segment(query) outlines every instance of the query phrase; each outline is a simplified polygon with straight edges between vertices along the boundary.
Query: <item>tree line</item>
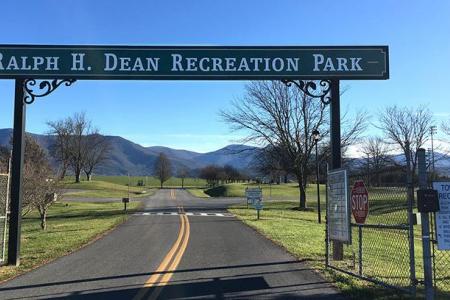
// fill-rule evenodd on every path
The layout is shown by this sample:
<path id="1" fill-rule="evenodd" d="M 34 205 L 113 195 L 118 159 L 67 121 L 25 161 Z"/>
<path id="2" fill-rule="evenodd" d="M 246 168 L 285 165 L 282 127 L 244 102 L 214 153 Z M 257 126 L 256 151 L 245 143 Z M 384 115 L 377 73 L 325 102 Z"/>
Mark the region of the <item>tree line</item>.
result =
<path id="1" fill-rule="evenodd" d="M 215 186 L 220 183 L 222 184 L 238 182 L 242 181 L 246 181 L 250 179 L 250 177 L 242 171 L 230 165 L 219 166 L 215 165 L 209 165 L 199 170 L 199 177 L 206 180 L 209 186 Z"/>

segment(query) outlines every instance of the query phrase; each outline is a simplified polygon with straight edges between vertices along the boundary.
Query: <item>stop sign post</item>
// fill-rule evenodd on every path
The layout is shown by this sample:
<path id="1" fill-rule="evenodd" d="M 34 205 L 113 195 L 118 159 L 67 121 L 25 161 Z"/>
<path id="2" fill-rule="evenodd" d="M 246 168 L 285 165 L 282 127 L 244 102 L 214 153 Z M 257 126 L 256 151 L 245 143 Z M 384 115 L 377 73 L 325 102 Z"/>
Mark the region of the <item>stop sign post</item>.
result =
<path id="1" fill-rule="evenodd" d="M 368 192 L 362 180 L 359 180 L 355 182 L 353 187 L 351 191 L 351 207 L 353 216 L 357 224 L 364 224 L 368 215 L 369 207 L 369 203 Z"/>

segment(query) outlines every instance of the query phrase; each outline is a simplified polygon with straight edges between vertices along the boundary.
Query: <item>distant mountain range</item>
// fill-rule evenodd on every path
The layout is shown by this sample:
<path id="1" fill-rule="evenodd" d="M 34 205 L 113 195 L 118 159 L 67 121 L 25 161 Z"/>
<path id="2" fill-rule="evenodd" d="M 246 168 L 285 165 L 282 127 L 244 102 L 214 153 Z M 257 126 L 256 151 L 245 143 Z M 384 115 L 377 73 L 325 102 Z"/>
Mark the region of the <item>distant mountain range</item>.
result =
<path id="1" fill-rule="evenodd" d="M 125 175 L 129 173 L 131 175 L 151 175 L 155 161 L 160 152 L 166 154 L 171 161 L 174 169 L 174 175 L 182 167 L 186 167 L 191 171 L 192 175 L 197 175 L 199 170 L 204 167 L 211 164 L 219 166 L 230 165 L 240 170 L 245 170 L 250 172 L 249 167 L 260 149 L 256 147 L 236 144 L 230 145 L 216 151 L 205 153 L 199 153 L 191 151 L 174 149 L 160 146 L 145 147 L 118 136 L 106 136 L 112 146 L 109 160 L 96 168 L 95 174 L 100 175 Z M 448 155 L 435 152 L 435 159 L 436 161 L 435 166 L 437 171 L 442 174 L 450 174 L 450 160 Z M 54 143 L 55 137 L 46 135 L 35 134 L 31 134 L 42 147 L 48 152 L 49 147 Z M 12 129 L 0 129 L 0 145 L 5 146 L 9 146 Z M 350 161 L 348 167 L 358 167 L 364 164 L 364 158 L 355 158 Z M 398 154 L 392 155 L 392 159 L 401 164 L 405 162 L 403 155 Z M 53 161 L 54 167 L 58 165 Z"/>
<path id="2" fill-rule="evenodd" d="M 236 144 L 227 146 L 216 151 L 205 153 L 199 153 L 191 151 L 174 149 L 160 146 L 145 147 L 118 136 L 106 136 L 112 146 L 109 160 L 95 170 L 96 175 L 125 175 L 129 173 L 131 175 L 151 175 L 155 161 L 160 153 L 166 154 L 171 161 L 174 169 L 175 174 L 182 166 L 186 167 L 194 173 L 200 169 L 210 164 L 222 166 L 227 164 L 241 170 L 247 168 L 254 158 L 258 151 L 258 148 L 249 146 Z M 42 147 L 48 151 L 49 147 L 54 143 L 55 137 L 46 135 L 35 134 L 31 134 Z M 5 146 L 9 146 L 12 129 L 0 129 L 0 145 Z"/>

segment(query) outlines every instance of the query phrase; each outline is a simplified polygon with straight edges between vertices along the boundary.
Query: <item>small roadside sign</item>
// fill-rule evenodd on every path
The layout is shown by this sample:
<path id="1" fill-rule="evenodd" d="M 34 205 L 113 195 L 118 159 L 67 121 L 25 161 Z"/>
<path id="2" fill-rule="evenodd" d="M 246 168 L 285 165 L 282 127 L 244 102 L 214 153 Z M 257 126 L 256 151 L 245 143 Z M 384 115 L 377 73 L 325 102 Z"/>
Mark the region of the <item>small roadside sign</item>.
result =
<path id="1" fill-rule="evenodd" d="M 126 197 L 122 198 L 122 202 L 124 205 L 124 210 L 126 213 L 127 209 L 127 203 L 131 202 L 130 201 L 130 198 L 127 197 L 125 198 Z"/>
<path id="2" fill-rule="evenodd" d="M 259 188 L 246 188 L 245 192 L 247 200 L 247 204 L 249 204 L 254 205 L 256 201 L 262 200 L 262 189 L 258 187 Z"/>
<path id="3" fill-rule="evenodd" d="M 364 224 L 368 215 L 369 211 L 369 201 L 368 192 L 362 180 L 359 180 L 355 182 L 353 187 L 351 191 L 351 208 L 353 216 L 357 224 Z"/>
<path id="4" fill-rule="evenodd" d="M 247 206 L 248 209 L 248 204 L 252 204 L 257 211 L 257 218 L 259 221 L 259 211 L 263 209 L 263 205 L 262 200 L 263 200 L 262 195 L 262 189 L 260 188 L 246 188 Z"/>

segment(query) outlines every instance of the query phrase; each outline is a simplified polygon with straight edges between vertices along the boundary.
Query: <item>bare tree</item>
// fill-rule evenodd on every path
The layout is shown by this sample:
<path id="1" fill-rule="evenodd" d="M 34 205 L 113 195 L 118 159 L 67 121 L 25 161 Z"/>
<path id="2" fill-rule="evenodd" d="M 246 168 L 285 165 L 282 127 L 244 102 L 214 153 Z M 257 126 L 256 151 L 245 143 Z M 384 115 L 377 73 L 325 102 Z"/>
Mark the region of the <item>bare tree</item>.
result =
<path id="1" fill-rule="evenodd" d="M 47 124 L 50 128 L 49 133 L 56 136 L 56 142 L 51 148 L 51 154 L 61 163 L 61 171 L 60 178 L 64 178 L 67 168 L 70 167 L 75 175 L 75 181 L 78 183 L 81 179 L 81 171 L 85 173 L 88 181 L 91 180 L 93 171 L 96 167 L 108 159 L 110 145 L 104 136 L 100 135 L 98 130 L 92 127 L 91 122 L 86 117 L 85 113 L 77 113 L 70 117 L 54 122 L 48 122 Z"/>
<path id="2" fill-rule="evenodd" d="M 5 174 L 9 172 L 9 167 L 10 151 L 7 147 L 1 146 L 0 147 L 0 173 L 1 173 Z"/>
<path id="3" fill-rule="evenodd" d="M 388 154 L 390 150 L 388 145 L 384 141 L 381 137 L 369 137 L 364 140 L 361 149 L 361 151 L 365 156 L 366 165 L 368 177 L 367 181 L 370 186 L 370 174 L 373 174 L 375 177 L 377 186 L 380 186 L 381 173 L 391 160 L 389 154 Z"/>
<path id="4" fill-rule="evenodd" d="M 312 98 L 298 89 L 286 87 L 281 81 L 263 81 L 250 83 L 246 88 L 246 93 L 243 99 L 233 102 L 233 109 L 229 111 L 222 111 L 221 114 L 224 121 L 230 124 L 233 130 L 242 130 L 248 133 L 243 142 L 250 142 L 274 149 L 281 159 L 282 167 L 286 172 L 295 176 L 298 182 L 300 195 L 299 204 L 300 209 L 306 209 L 306 189 L 307 179 L 311 172 L 311 156 L 315 143 L 312 138 L 312 132 L 316 130 L 321 132 L 322 137 L 328 137 L 329 133 L 328 118 L 327 107 L 320 101 Z M 344 122 L 344 133 L 342 139 L 342 145 L 344 149 L 356 140 L 367 125 L 367 117 L 365 113 L 358 113 L 356 118 Z"/>
<path id="5" fill-rule="evenodd" d="M 163 153 L 160 153 L 155 163 L 154 168 L 154 175 L 159 179 L 161 190 L 163 187 L 164 182 L 168 180 L 172 175 L 172 168 L 171 163 L 167 156 Z"/>
<path id="6" fill-rule="evenodd" d="M 52 122 L 47 122 L 47 125 L 49 128 L 48 134 L 55 136 L 55 143 L 50 146 L 50 152 L 53 157 L 60 163 L 60 170 L 59 174 L 61 180 L 65 178 L 69 166 L 70 160 L 69 150 L 71 135 L 72 123 L 70 118 L 66 119 Z"/>
<path id="7" fill-rule="evenodd" d="M 275 182 L 280 185 L 281 181 L 281 178 L 286 176 L 287 171 L 289 163 L 283 154 L 280 148 L 276 147 L 268 146 L 259 150 L 259 153 L 255 156 L 254 163 L 257 172 L 264 176 L 269 177 L 270 182 Z"/>
<path id="8" fill-rule="evenodd" d="M 94 168 L 108 160 L 110 151 L 111 150 L 111 146 L 107 139 L 103 136 L 97 133 L 89 135 L 85 137 L 86 141 L 86 145 L 84 162 L 83 169 L 86 175 L 87 181 L 91 181 Z"/>
<path id="9" fill-rule="evenodd" d="M 446 135 L 450 137 L 450 125 L 447 124 L 449 123 L 445 123 L 443 122 L 441 126 L 443 131 Z"/>
<path id="10" fill-rule="evenodd" d="M 234 130 L 244 130 L 249 133 L 243 142 L 251 142 L 276 148 L 286 156 L 289 161 L 288 171 L 294 175 L 297 179 L 300 194 L 299 209 L 306 209 L 306 190 L 307 178 L 310 172 L 309 163 L 314 144 L 311 135 L 314 130 L 318 130 L 325 134 L 329 132 L 325 125 L 328 120 L 325 107 L 321 102 L 311 98 L 297 89 L 288 87 L 278 81 L 262 81 L 249 83 L 246 88 L 246 94 L 241 100 L 233 102 L 233 111 L 222 111 L 221 114 L 225 122 L 229 123 Z"/>
<path id="11" fill-rule="evenodd" d="M 68 150 L 69 159 L 69 163 L 73 170 L 75 177 L 75 182 L 79 184 L 81 177 L 81 173 L 83 169 L 85 163 L 88 143 L 85 136 L 96 133 L 92 131 L 91 122 L 86 119 L 85 113 L 76 113 L 73 117 L 69 117 L 71 126 L 70 130 L 71 134 Z"/>
<path id="12" fill-rule="evenodd" d="M 47 226 L 46 220 L 49 207 L 55 202 L 59 190 L 59 183 L 57 179 L 55 179 L 49 162 L 44 151 L 31 136 L 26 135 L 25 144 L 24 167 L 23 198 L 23 204 L 22 213 L 24 215 L 34 208 L 38 210 L 41 222 L 41 227 L 44 231 Z"/>
<path id="13" fill-rule="evenodd" d="M 182 183 L 182 187 L 184 190 L 184 181 L 187 176 L 189 176 L 189 169 L 185 166 L 183 166 L 179 168 L 178 173 L 178 177 L 181 178 Z"/>
<path id="14" fill-rule="evenodd" d="M 433 121 L 433 116 L 430 110 L 426 106 L 421 106 L 415 109 L 406 107 L 400 108 L 396 106 L 388 106 L 379 115 L 379 123 L 378 127 L 383 131 L 387 139 L 393 144 L 400 148 L 405 157 L 407 168 L 407 175 L 413 178 L 417 163 L 417 150 L 422 147 L 428 141 L 430 132 L 430 127 Z"/>

